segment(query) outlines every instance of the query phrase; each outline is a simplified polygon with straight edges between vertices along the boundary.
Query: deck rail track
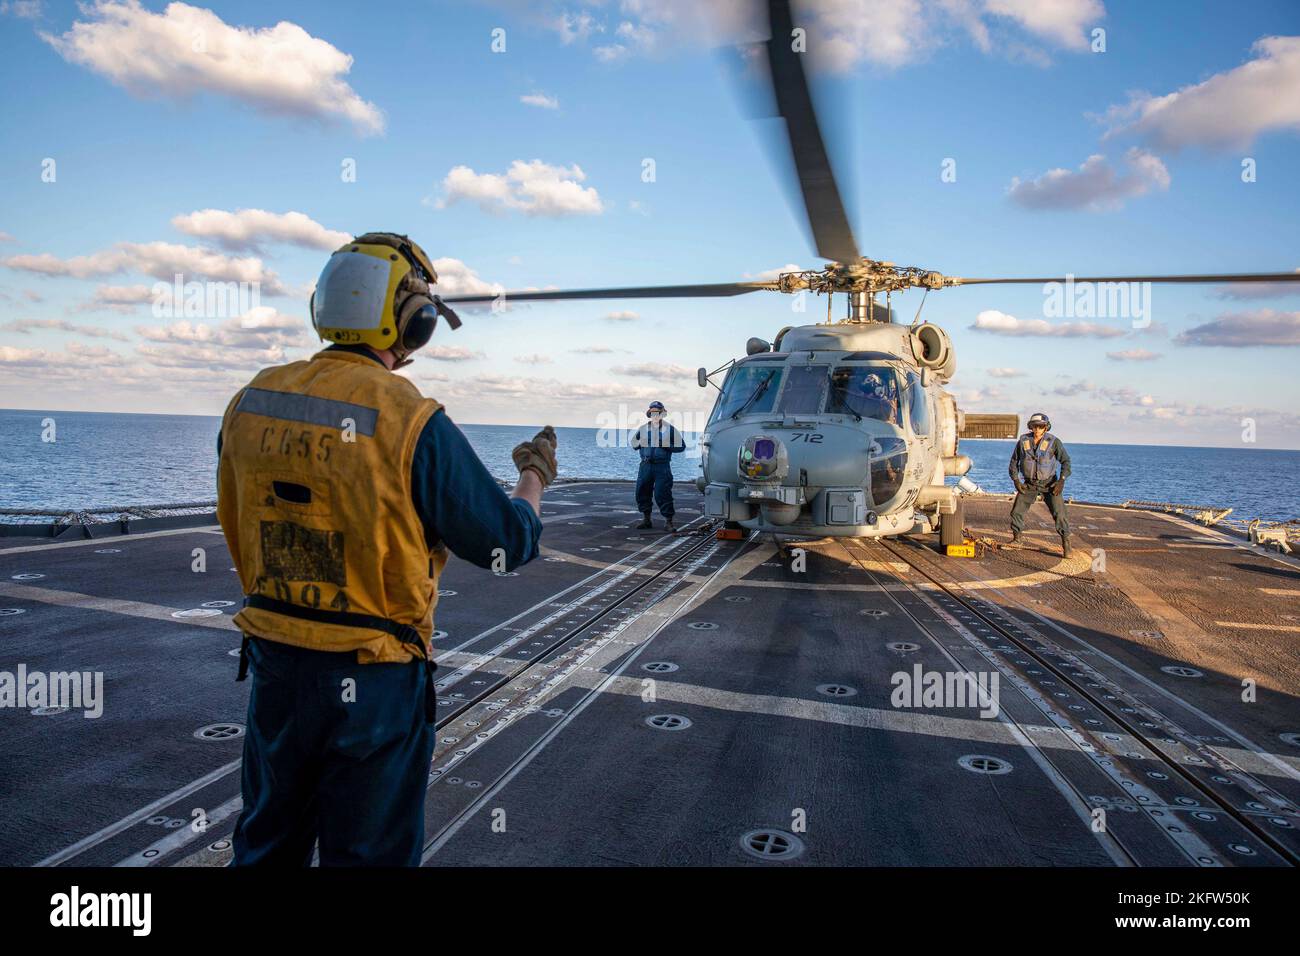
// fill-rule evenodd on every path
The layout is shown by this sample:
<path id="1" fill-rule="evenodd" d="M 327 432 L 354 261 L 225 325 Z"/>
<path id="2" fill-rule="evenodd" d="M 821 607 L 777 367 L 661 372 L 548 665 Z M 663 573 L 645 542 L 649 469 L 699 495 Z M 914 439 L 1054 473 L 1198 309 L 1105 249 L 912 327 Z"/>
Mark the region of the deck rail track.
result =
<path id="1" fill-rule="evenodd" d="M 924 577 L 991 630 L 1049 672 L 1139 742 L 1167 768 L 1196 790 L 1218 810 L 1231 818 L 1284 861 L 1293 866 L 1300 866 L 1300 853 L 1277 839 L 1247 814 L 1237 808 L 1231 798 L 1221 793 L 1170 757 L 1152 736 L 1141 729 L 1117 707 L 1109 703 L 1008 628 L 926 567 L 916 556 L 908 553 L 893 542 L 880 541 L 881 546 Z M 1280 797 L 1290 811 L 1288 816 L 1300 820 L 1290 802 Z M 1161 717 L 1170 725 L 1179 726 L 1168 714 L 1160 713 Z M 1190 739 L 1194 736 L 1184 730 L 1184 736 Z M 1225 763 L 1232 763 L 1221 755 L 1217 755 Z M 1243 771 L 1237 770 L 1242 777 L 1250 777 Z M 1156 709 L 1147 704 L 1149 710 Z"/>

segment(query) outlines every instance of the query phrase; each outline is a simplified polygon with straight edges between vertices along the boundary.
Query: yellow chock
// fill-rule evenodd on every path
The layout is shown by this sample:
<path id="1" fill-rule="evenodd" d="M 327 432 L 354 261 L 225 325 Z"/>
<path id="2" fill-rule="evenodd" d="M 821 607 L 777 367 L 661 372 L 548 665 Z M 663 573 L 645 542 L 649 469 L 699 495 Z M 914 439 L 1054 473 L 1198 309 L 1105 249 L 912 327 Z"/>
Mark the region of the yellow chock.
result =
<path id="1" fill-rule="evenodd" d="M 976 555 L 975 543 L 971 540 L 967 540 L 961 544 L 951 545 L 946 546 L 946 554 L 950 557 L 957 557 L 974 558 Z"/>

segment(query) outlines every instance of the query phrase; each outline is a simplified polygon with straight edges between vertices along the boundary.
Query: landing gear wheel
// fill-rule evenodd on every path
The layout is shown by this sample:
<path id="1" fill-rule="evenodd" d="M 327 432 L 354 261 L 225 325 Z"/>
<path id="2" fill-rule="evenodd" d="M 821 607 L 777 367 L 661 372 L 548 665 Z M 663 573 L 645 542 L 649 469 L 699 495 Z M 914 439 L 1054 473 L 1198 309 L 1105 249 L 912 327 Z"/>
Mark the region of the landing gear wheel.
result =
<path id="1" fill-rule="evenodd" d="M 964 502 L 958 497 L 956 504 L 956 511 L 952 514 L 941 514 L 939 522 L 939 538 L 940 550 L 946 553 L 948 545 L 959 545 L 964 543 Z"/>

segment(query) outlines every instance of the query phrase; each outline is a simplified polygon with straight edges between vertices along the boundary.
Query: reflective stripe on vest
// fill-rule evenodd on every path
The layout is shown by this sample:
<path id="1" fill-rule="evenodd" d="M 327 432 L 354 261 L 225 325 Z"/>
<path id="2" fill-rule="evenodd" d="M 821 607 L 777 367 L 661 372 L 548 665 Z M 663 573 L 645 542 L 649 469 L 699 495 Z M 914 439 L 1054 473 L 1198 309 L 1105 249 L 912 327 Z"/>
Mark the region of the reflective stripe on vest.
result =
<path id="1" fill-rule="evenodd" d="M 1054 455 L 1055 437 L 1047 432 L 1035 447 L 1032 434 L 1023 434 L 1020 439 L 1020 449 L 1021 453 L 1020 470 L 1026 481 L 1031 483 L 1046 482 L 1054 478 L 1057 470 L 1057 460 Z"/>
<path id="2" fill-rule="evenodd" d="M 355 652 L 360 663 L 407 661 L 419 651 L 409 639 L 413 632 L 428 653 L 438 580 L 447 556 L 444 548 L 430 550 L 411 496 L 411 468 L 419 433 L 440 405 L 366 355 L 326 350 L 306 360 L 264 370 L 231 401 L 222 423 L 222 446 L 218 474 L 218 516 L 245 594 L 263 597 L 234 616 L 241 629 L 254 636 L 317 650 Z M 358 622 L 379 619 L 397 625 L 372 627 Z"/>

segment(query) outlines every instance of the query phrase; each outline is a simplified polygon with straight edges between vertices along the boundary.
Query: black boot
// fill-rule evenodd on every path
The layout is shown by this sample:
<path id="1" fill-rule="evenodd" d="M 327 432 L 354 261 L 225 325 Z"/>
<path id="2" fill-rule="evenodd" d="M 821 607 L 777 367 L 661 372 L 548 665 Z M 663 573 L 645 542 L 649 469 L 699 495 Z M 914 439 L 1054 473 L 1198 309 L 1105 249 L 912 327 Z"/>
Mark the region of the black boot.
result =
<path id="1" fill-rule="evenodd" d="M 672 516 L 665 518 L 665 532 L 672 533 L 676 531 Z"/>
<path id="2" fill-rule="evenodd" d="M 644 513 L 643 519 L 635 528 L 639 530 L 643 530 L 652 528 L 651 518 L 649 513 Z"/>
<path id="3" fill-rule="evenodd" d="M 1061 534 L 1062 553 L 1063 557 L 1068 558 L 1071 554 L 1071 548 L 1069 534 Z"/>
<path id="4" fill-rule="evenodd" d="M 1012 535 L 1011 541 L 1010 543 L 1014 545 L 1018 545 L 1022 544 L 1022 539 L 1021 532 L 1013 530 Z"/>

